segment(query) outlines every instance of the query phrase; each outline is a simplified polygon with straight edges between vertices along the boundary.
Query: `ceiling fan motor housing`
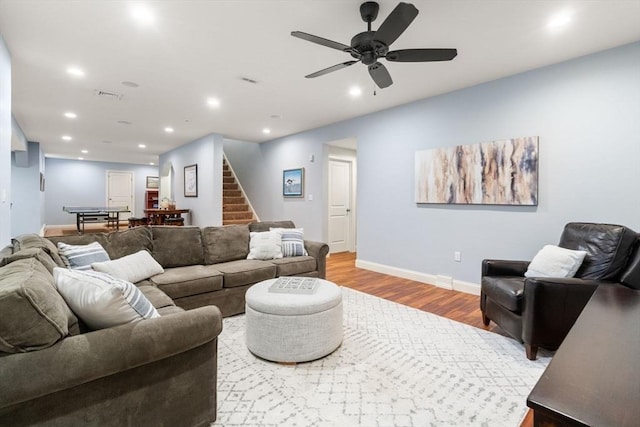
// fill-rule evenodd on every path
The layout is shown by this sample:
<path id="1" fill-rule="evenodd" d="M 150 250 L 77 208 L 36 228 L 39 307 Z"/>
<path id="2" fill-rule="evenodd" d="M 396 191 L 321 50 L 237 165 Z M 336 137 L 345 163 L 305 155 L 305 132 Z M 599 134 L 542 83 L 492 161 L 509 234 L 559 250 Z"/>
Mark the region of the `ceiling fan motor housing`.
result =
<path id="1" fill-rule="evenodd" d="M 388 53 L 388 48 L 384 43 L 374 40 L 375 31 L 366 31 L 358 34 L 351 39 L 351 47 L 360 53 L 360 56 L 352 52 L 351 56 L 357 59 L 362 58 L 362 62 L 366 65 L 370 65 L 376 62 L 378 57 L 383 57 Z"/>

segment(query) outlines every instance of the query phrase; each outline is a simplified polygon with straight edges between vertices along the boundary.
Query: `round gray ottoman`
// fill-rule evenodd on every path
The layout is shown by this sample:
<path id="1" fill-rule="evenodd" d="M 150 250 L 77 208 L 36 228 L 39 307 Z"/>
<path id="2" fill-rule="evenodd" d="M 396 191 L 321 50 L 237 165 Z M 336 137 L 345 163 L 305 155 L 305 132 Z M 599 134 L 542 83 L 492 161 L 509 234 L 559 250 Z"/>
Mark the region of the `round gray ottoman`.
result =
<path id="1" fill-rule="evenodd" d="M 255 355 L 267 360 L 286 363 L 294 363 L 314 360 L 328 355 L 340 346 L 343 338 L 343 317 L 342 294 L 340 288 L 332 282 L 320 279 L 314 294 L 270 293 L 269 286 L 277 279 L 272 279 L 255 284 L 246 292 L 246 343 L 249 350 Z"/>

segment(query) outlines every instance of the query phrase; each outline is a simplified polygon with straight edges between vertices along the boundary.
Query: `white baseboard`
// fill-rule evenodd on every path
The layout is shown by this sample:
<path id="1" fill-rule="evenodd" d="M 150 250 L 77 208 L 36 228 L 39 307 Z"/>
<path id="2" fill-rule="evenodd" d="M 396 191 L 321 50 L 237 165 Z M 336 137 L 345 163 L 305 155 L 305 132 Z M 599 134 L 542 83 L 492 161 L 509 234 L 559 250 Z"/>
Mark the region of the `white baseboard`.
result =
<path id="1" fill-rule="evenodd" d="M 372 262 L 356 259 L 355 265 L 356 267 L 376 272 L 432 285 L 447 289 L 476 295 L 480 295 L 480 284 L 453 279 L 452 277 L 418 272 Z"/>

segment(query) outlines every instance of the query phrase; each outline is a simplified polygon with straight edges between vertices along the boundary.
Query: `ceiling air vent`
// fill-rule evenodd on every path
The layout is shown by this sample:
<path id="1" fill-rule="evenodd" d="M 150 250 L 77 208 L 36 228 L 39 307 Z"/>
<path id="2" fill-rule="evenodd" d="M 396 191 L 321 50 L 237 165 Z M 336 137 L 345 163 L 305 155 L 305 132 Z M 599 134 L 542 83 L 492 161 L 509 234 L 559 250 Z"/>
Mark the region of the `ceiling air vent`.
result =
<path id="1" fill-rule="evenodd" d="M 94 93 L 98 96 L 106 99 L 121 100 L 123 96 L 122 94 L 101 90 L 96 89 Z"/>

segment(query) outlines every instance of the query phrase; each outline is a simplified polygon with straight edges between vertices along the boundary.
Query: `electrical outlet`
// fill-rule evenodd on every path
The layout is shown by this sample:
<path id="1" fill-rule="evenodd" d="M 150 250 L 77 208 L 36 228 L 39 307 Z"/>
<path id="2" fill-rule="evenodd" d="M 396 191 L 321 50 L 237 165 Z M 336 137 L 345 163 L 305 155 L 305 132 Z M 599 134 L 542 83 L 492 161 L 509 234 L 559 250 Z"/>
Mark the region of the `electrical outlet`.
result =
<path id="1" fill-rule="evenodd" d="M 461 262 L 461 252 L 459 251 L 455 251 L 454 254 L 454 261 L 457 262 Z"/>

